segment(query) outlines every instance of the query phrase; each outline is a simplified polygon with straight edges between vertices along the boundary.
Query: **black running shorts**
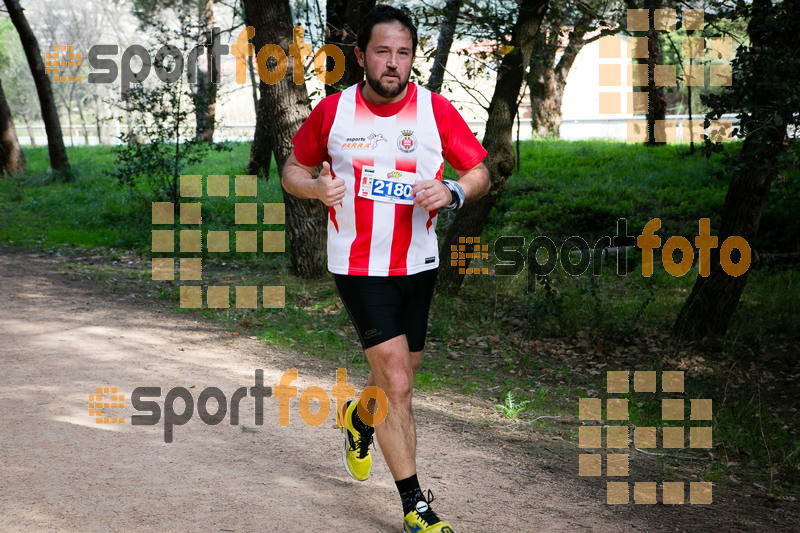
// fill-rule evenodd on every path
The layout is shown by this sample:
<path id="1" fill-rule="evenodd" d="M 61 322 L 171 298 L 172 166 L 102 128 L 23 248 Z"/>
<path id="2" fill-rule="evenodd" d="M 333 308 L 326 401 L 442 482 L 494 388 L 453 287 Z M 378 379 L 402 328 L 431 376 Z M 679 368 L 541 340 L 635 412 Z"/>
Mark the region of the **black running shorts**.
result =
<path id="1" fill-rule="evenodd" d="M 429 310 L 437 274 L 437 268 L 407 276 L 387 276 L 381 277 L 333 274 L 334 280 L 341 298 L 358 334 L 363 348 L 369 348 L 400 335 L 406 335 L 410 352 L 423 351 L 426 334 Z"/>

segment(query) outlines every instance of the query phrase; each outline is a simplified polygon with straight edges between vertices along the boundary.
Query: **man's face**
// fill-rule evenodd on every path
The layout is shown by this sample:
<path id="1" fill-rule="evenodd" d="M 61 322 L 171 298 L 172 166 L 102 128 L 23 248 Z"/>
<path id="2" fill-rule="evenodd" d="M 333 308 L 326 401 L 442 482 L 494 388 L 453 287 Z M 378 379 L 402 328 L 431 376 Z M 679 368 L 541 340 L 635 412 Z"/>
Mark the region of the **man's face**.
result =
<path id="1" fill-rule="evenodd" d="M 414 55 L 411 33 L 407 28 L 398 22 L 394 21 L 375 25 L 365 51 L 356 48 L 356 54 L 360 65 L 364 67 L 368 87 L 366 96 L 372 101 L 383 104 L 401 100 L 407 87 Z"/>

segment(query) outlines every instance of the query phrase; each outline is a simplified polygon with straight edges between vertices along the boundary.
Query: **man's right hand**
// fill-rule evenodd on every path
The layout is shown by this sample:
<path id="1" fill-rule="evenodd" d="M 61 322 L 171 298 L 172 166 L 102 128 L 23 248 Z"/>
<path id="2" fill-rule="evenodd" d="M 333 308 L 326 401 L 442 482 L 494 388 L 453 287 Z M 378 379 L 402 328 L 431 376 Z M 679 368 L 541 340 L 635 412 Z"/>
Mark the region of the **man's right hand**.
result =
<path id="1" fill-rule="evenodd" d="M 318 178 L 315 179 L 314 188 L 315 186 L 316 197 L 326 205 L 331 206 L 339 204 L 344 198 L 346 189 L 344 180 L 333 176 L 328 162 L 323 162 L 322 170 L 320 172 Z"/>

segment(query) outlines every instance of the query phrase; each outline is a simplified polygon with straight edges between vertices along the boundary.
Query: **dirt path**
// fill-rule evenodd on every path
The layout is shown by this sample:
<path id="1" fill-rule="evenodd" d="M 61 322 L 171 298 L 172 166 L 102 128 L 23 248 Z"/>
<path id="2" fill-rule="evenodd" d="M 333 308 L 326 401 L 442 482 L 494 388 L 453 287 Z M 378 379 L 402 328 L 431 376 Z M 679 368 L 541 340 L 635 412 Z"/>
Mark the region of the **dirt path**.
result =
<path id="1" fill-rule="evenodd" d="M 229 398 L 237 387 L 253 387 L 255 369 L 263 369 L 265 385 L 275 387 L 286 369 L 298 367 L 300 392 L 314 384 L 329 392 L 335 381 L 335 365 L 293 353 L 281 353 L 245 336 L 234 336 L 217 323 L 189 314 L 174 313 L 164 304 L 122 294 L 103 294 L 92 282 L 70 280 L 59 268 L 57 259 L 0 247 L 0 524 L 0 531 L 334 531 L 351 532 L 400 531 L 402 518 L 394 483 L 378 451 L 371 480 L 361 484 L 351 480 L 341 468 L 340 437 L 333 415 L 319 427 L 308 426 L 300 419 L 297 398 L 291 401 L 290 427 L 279 427 L 277 399 L 265 398 L 263 427 L 253 427 L 253 400 L 249 396 L 240 401 L 240 425 L 204 425 L 196 413 L 186 425 L 175 427 L 173 443 L 164 443 L 163 421 L 154 426 L 131 426 L 130 393 L 138 386 L 159 386 L 164 396 L 171 387 L 186 386 L 196 400 L 204 387 L 218 386 Z M 457 413 L 471 410 L 470 404 L 430 395 L 415 399 L 419 438 L 421 481 L 437 495 L 436 509 L 461 532 L 564 531 L 694 531 L 721 525 L 722 530 L 752 530 L 740 522 L 737 504 L 679 508 L 605 505 L 601 481 L 578 478 L 576 456 L 564 457 L 554 443 L 507 438 L 458 420 Z M 126 397 L 125 409 L 105 409 L 105 416 L 125 416 L 124 425 L 98 424 L 88 416 L 87 398 L 99 386 L 117 387 Z M 751 527 L 785 529 L 789 516 L 750 512 Z M 364 376 L 349 375 L 349 382 L 360 390 Z"/>

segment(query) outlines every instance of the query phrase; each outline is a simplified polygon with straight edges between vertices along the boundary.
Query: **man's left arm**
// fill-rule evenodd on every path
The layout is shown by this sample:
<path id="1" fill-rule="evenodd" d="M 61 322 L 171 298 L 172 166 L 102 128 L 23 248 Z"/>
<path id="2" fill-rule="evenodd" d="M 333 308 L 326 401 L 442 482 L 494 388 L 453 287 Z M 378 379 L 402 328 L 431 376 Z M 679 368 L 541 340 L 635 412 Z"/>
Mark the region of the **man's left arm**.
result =
<path id="1" fill-rule="evenodd" d="M 442 182 L 437 180 L 426 180 L 415 183 L 413 191 L 415 196 L 414 204 L 427 211 L 446 207 L 452 203 L 454 193 Z M 456 170 L 459 176 L 458 185 L 463 189 L 465 198 L 464 203 L 475 201 L 488 193 L 491 184 L 488 170 L 482 162 L 467 170 Z"/>
<path id="2" fill-rule="evenodd" d="M 491 185 L 489 171 L 482 162 L 471 169 L 464 171 L 456 171 L 459 176 L 458 184 L 461 186 L 465 194 L 465 203 L 476 201 L 488 193 Z"/>

